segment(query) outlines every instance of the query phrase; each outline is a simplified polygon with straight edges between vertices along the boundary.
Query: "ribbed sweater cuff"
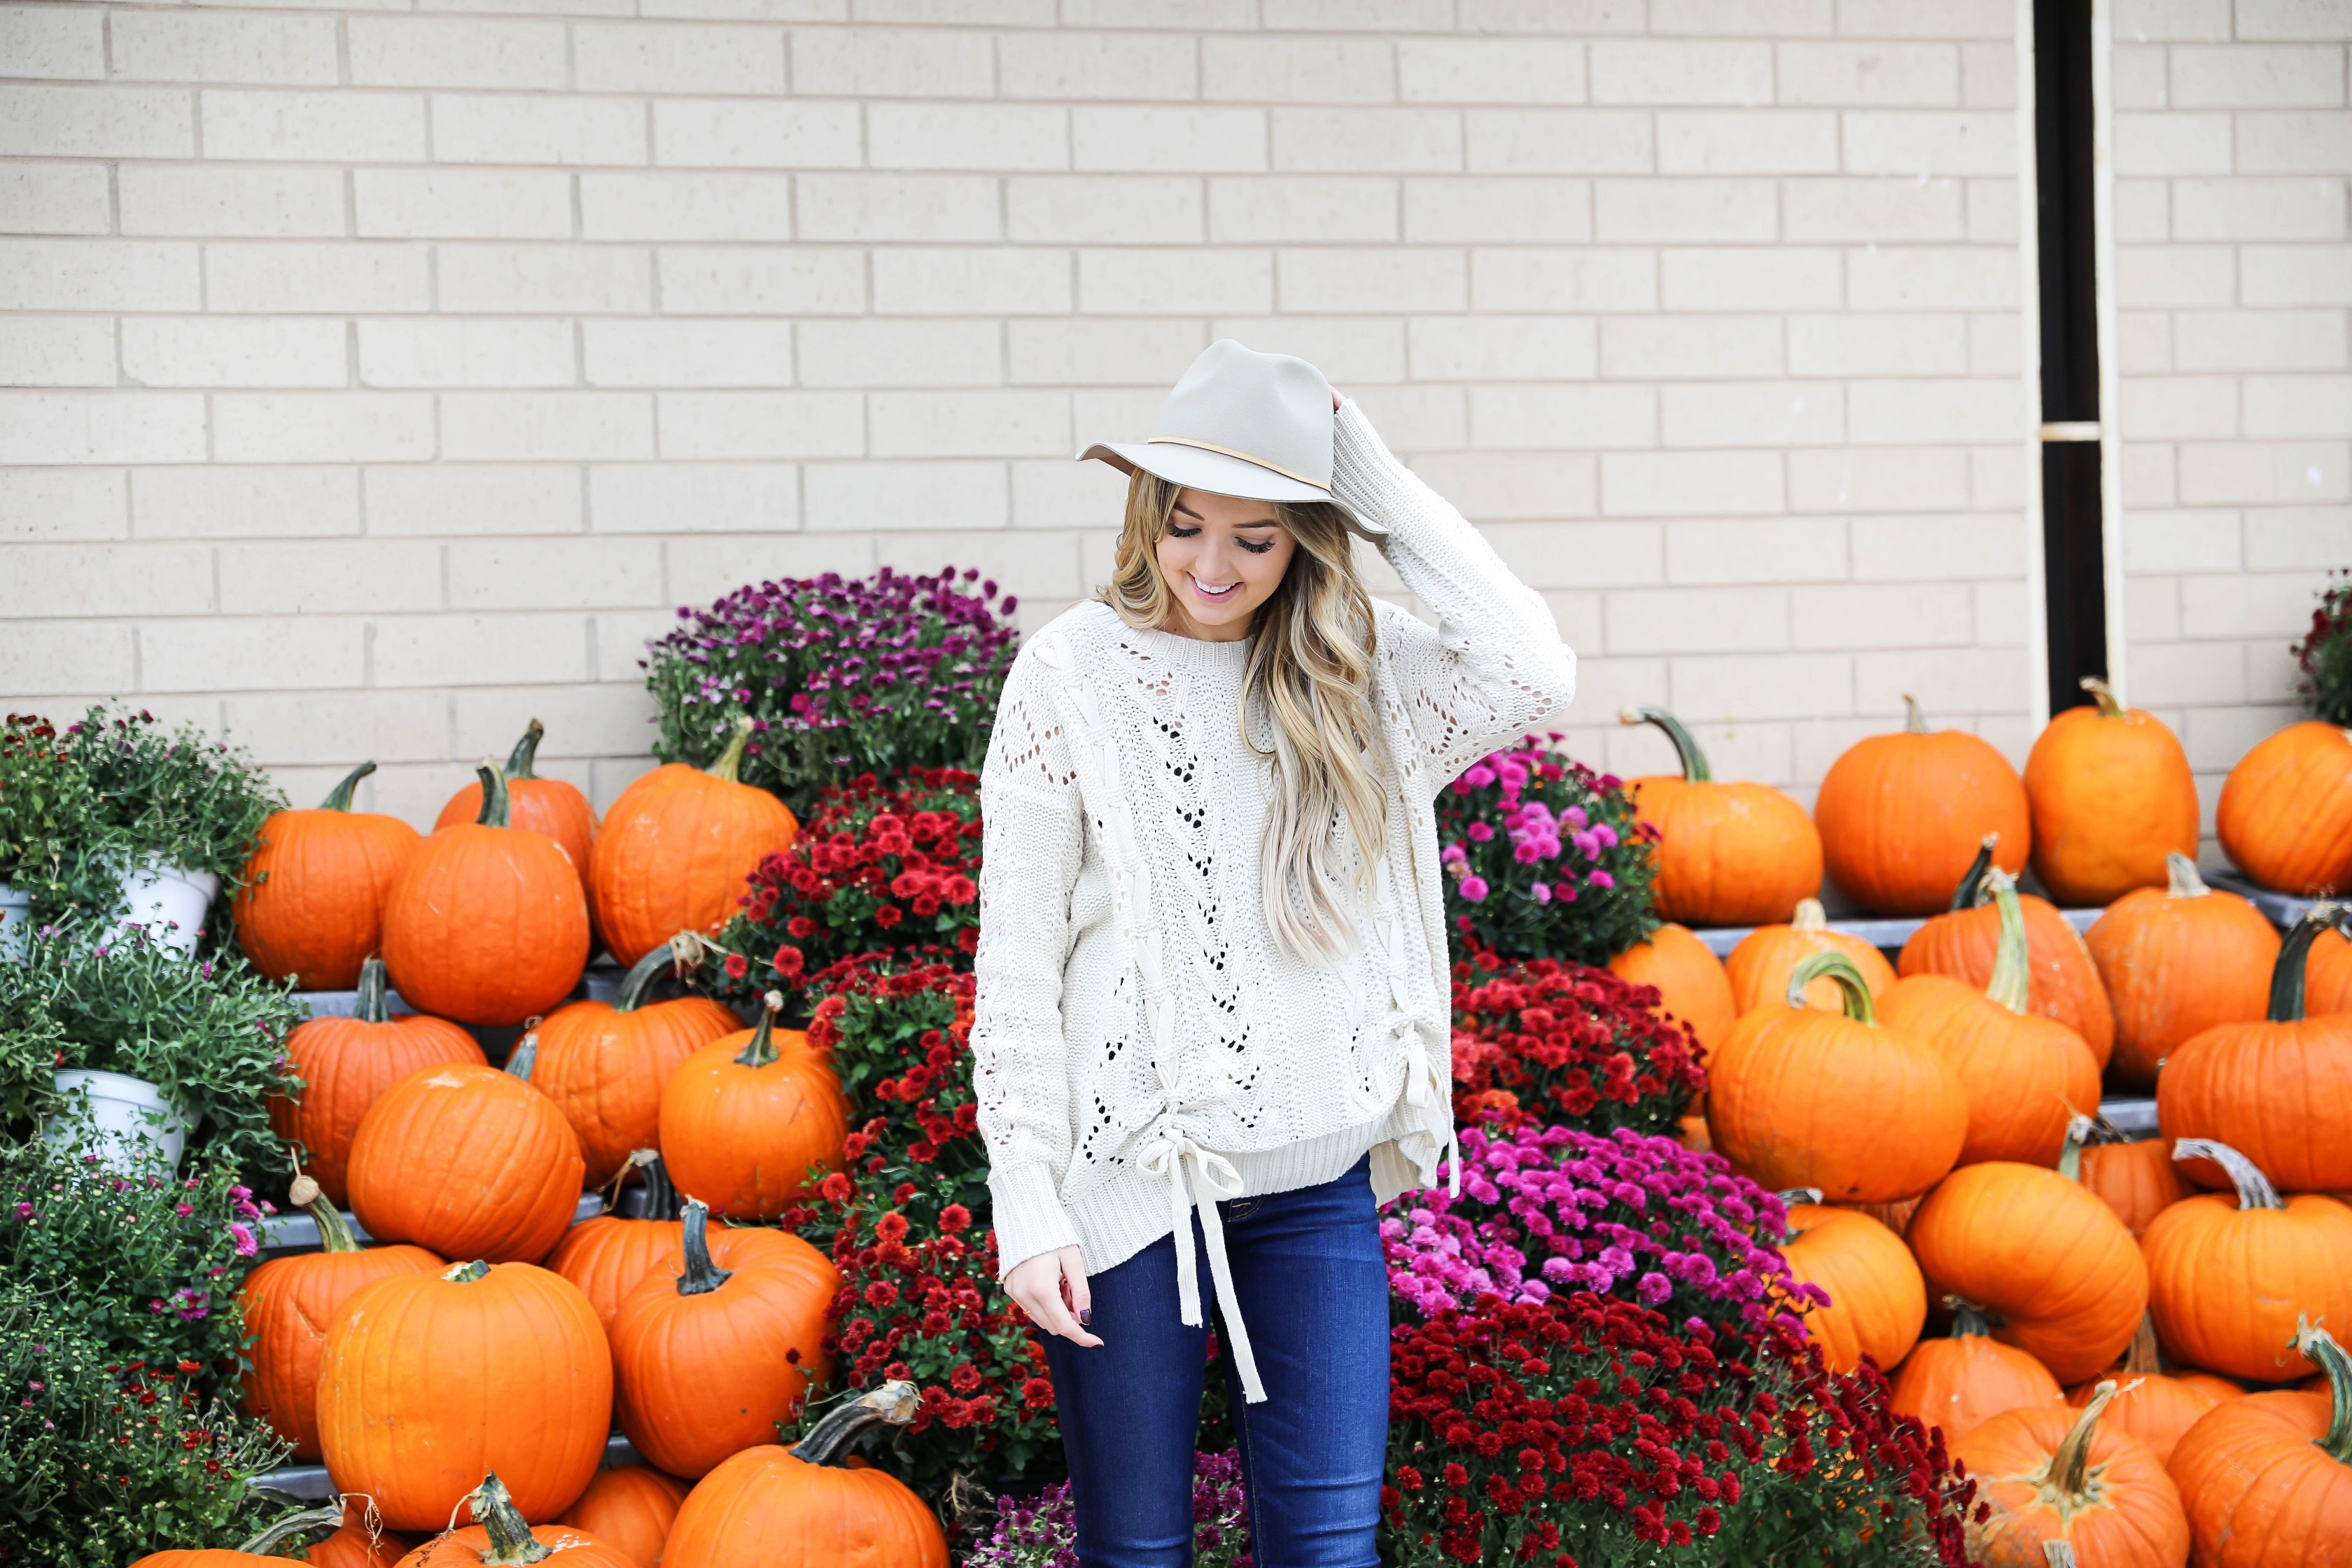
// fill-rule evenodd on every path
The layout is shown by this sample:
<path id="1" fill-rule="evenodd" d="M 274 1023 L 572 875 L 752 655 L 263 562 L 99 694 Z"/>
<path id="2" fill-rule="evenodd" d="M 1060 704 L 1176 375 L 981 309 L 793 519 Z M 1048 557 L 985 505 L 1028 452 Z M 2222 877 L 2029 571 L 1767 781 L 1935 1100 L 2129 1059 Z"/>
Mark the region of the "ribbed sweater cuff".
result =
<path id="1" fill-rule="evenodd" d="M 1000 1279 L 1018 1264 L 1036 1255 L 1079 1244 L 1076 1228 L 1061 1203 L 1051 1170 L 1041 1163 L 1009 1169 L 992 1168 L 989 1179 L 999 1253 Z"/>
<path id="2" fill-rule="evenodd" d="M 1389 449 L 1374 427 L 1351 399 L 1335 414 L 1333 494 L 1344 501 L 1383 521 L 1416 492 L 1419 482 Z"/>

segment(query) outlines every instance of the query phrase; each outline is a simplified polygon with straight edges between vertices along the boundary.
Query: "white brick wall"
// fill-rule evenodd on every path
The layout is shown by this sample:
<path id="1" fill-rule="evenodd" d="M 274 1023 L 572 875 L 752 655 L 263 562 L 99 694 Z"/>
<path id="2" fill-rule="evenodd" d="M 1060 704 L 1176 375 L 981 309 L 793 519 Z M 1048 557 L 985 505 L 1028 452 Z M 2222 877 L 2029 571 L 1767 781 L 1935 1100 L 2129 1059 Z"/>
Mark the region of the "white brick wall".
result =
<path id="1" fill-rule="evenodd" d="M 1020 593 L 1034 624 L 1103 576 L 1120 481 L 1066 460 L 1077 443 L 1145 426 L 1169 381 L 1215 335 L 1314 357 L 1549 596 L 1585 661 L 1574 736 L 1585 756 L 1626 770 L 1665 762 L 1657 736 L 1614 726 L 1621 702 L 1667 700 L 1703 727 L 1723 770 L 1810 790 L 1840 748 L 1893 720 L 1905 689 L 2022 757 L 2028 710 L 2012 5 L 1998 0 L 478 0 L 262 5 L 0 5 L 0 692 L 58 710 L 110 691 L 234 729 L 303 797 L 370 754 L 373 804 L 425 821 L 474 759 L 543 716 L 547 765 L 607 799 L 646 763 L 639 648 L 688 604 L 761 575 L 974 563 Z M 2134 693 L 2179 723 L 2209 775 L 2286 710 L 2284 649 L 2326 564 L 2352 562 L 2347 0 L 2118 0 L 2118 156 Z"/>

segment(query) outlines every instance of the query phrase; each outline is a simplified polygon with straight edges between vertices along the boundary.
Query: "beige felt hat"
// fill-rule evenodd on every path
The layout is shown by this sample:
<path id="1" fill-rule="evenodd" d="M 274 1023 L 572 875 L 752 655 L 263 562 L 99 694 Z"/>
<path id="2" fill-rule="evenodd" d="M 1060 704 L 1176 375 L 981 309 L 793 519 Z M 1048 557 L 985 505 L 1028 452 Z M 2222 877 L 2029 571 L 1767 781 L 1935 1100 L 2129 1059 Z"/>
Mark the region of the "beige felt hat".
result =
<path id="1" fill-rule="evenodd" d="M 1274 501 L 1332 503 L 1366 534 L 1384 533 L 1386 529 L 1358 515 L 1331 493 L 1334 417 L 1330 386 L 1320 371 L 1302 358 L 1254 352 L 1234 340 L 1222 339 L 1202 353 L 1172 389 L 1146 442 L 1096 443 L 1077 454 L 1079 460 L 1099 459 L 1130 474 L 1138 468 L 1181 486 L 1223 495 Z"/>

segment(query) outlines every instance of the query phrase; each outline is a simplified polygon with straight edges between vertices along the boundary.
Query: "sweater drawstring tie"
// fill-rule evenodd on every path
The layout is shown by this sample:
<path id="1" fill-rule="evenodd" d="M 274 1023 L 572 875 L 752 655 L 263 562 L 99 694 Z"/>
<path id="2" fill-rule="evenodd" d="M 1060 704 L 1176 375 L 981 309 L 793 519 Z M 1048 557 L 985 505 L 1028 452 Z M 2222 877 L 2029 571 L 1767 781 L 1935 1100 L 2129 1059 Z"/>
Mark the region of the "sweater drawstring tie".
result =
<path id="1" fill-rule="evenodd" d="M 1138 1154 L 1138 1167 L 1148 1175 L 1168 1179 L 1179 1293 L 1180 1322 L 1197 1327 L 1204 1321 L 1198 1289 L 1192 1216 L 1197 1212 L 1210 1265 L 1214 1292 L 1246 1402 L 1262 1402 L 1265 1397 L 1236 1299 L 1216 1202 L 1241 1195 L 1246 1184 L 1231 1162 L 1175 1128 L 1165 1114 Z M 1192 1162 L 1189 1184 L 1184 1163 Z"/>
<path id="2" fill-rule="evenodd" d="M 1407 967 L 1403 936 L 1391 893 L 1391 883 L 1386 859 L 1376 863 L 1375 897 L 1381 914 L 1380 924 L 1390 990 L 1391 1040 L 1401 1039 L 1405 1060 L 1404 1092 L 1407 1104 L 1425 1111 L 1446 1105 L 1450 1089 L 1427 1045 L 1429 1025 L 1417 1016 L 1404 978 Z M 1446 1135 L 1444 1158 L 1449 1171 L 1448 1186 L 1450 1196 L 1460 1197 L 1461 1164 L 1457 1128 L 1451 1113 L 1444 1115 Z"/>

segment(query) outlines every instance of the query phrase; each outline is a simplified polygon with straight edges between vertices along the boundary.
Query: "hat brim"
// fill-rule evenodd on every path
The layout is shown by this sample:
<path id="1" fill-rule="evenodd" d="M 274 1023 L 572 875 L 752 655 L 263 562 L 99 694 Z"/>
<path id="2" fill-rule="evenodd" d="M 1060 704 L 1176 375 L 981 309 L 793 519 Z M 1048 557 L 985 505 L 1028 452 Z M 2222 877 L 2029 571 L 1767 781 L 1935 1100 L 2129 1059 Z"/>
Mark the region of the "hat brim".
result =
<path id="1" fill-rule="evenodd" d="M 1181 487 L 1244 499 L 1296 503 L 1318 502 L 1335 505 L 1356 531 L 1370 538 L 1386 534 L 1387 529 L 1364 518 L 1327 489 L 1244 459 L 1192 446 L 1165 443 L 1096 443 L 1076 455 L 1079 460 L 1097 459 L 1130 475 L 1138 468 Z"/>

